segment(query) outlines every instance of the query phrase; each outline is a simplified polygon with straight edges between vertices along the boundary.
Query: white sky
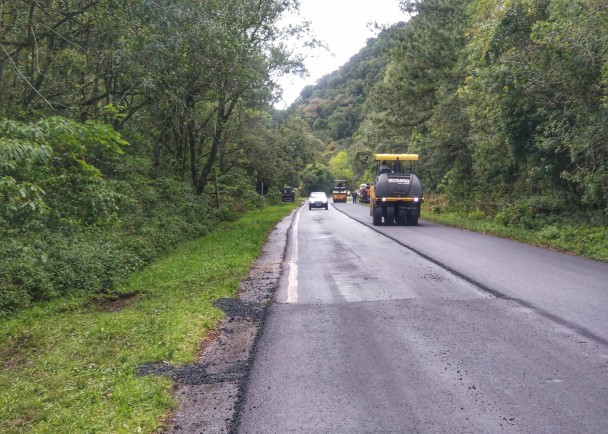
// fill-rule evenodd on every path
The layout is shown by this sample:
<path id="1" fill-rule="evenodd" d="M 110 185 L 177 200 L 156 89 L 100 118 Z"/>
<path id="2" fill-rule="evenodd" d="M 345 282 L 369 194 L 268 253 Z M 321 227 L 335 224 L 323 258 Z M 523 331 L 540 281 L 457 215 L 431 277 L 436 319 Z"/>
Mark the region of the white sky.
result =
<path id="1" fill-rule="evenodd" d="M 375 22 L 381 25 L 391 25 L 400 21 L 406 21 L 408 16 L 399 9 L 399 0 L 301 0 L 300 14 L 301 18 L 310 21 L 312 30 L 315 36 L 326 44 L 330 51 L 319 48 L 309 53 L 306 62 L 306 66 L 309 71 L 309 76 L 304 78 L 294 77 L 278 79 L 283 89 L 283 101 L 275 106 L 280 109 L 285 108 L 295 100 L 305 86 L 315 84 L 318 79 L 336 70 L 344 64 L 364 46 L 368 38 L 376 36 L 376 32 L 368 27 L 368 23 Z"/>

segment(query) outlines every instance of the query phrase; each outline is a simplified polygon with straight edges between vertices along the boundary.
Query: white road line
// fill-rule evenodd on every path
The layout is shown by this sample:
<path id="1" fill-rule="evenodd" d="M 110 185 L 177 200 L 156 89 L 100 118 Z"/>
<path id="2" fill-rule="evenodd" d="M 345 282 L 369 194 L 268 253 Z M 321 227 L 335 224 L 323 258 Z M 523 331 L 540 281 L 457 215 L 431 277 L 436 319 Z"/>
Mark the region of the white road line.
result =
<path id="1" fill-rule="evenodd" d="M 292 232 L 292 245 L 289 263 L 289 270 L 288 287 L 286 303 L 297 303 L 298 299 L 298 234 L 299 220 L 301 208 L 300 207 L 295 217 Z"/>

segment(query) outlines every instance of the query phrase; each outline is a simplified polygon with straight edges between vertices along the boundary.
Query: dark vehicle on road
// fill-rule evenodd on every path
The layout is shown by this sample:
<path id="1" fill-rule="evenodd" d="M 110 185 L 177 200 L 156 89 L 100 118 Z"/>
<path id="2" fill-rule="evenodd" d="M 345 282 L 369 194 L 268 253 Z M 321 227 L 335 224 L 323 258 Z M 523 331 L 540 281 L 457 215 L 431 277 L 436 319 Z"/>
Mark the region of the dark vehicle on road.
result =
<path id="1" fill-rule="evenodd" d="M 323 208 L 328 211 L 328 198 L 325 192 L 311 192 L 308 202 L 309 210 L 313 208 Z"/>
<path id="2" fill-rule="evenodd" d="M 370 189 L 370 214 L 373 218 L 373 225 L 381 225 L 383 220 L 386 225 L 401 224 L 417 225 L 420 214 L 421 203 L 424 201 L 422 183 L 415 174 L 415 163 L 418 159 L 418 154 L 376 154 L 375 158 L 377 162 L 377 174 L 374 185 Z"/>
<path id="3" fill-rule="evenodd" d="M 289 202 L 294 202 L 295 200 L 295 188 L 290 186 L 286 186 L 281 189 L 281 197 L 282 201 Z"/>

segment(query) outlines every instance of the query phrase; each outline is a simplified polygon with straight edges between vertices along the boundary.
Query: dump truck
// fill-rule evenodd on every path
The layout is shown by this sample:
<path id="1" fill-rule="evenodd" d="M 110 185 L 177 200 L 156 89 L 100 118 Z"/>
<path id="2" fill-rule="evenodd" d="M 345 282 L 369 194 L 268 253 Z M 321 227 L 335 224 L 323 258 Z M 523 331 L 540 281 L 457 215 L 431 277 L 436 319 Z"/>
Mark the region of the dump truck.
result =
<path id="1" fill-rule="evenodd" d="M 290 186 L 284 186 L 281 190 L 281 197 L 282 201 L 293 202 L 295 201 L 295 188 Z"/>
<path id="2" fill-rule="evenodd" d="M 358 190 L 359 199 L 360 203 L 364 203 L 365 204 L 369 203 L 370 199 L 369 198 L 369 193 L 370 185 L 366 183 L 362 183 L 364 184 L 361 184 Z"/>
<path id="3" fill-rule="evenodd" d="M 375 154 L 377 173 L 374 184 L 370 186 L 370 214 L 373 219 L 373 225 L 379 225 L 383 223 L 387 225 L 397 224 L 402 225 L 417 225 L 420 214 L 421 203 L 424 201 L 422 183 L 415 173 L 415 164 L 418 160 L 418 154 Z"/>
<path id="4" fill-rule="evenodd" d="M 347 190 L 347 180 L 334 180 L 334 185 L 332 193 L 332 198 L 334 203 L 341 202 L 346 202 L 348 193 Z"/>

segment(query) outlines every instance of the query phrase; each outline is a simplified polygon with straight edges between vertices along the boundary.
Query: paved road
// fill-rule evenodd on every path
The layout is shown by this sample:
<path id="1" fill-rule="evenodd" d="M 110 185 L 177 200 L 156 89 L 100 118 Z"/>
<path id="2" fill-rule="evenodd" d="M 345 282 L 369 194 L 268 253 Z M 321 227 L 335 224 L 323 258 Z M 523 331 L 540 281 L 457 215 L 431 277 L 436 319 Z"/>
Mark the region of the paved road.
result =
<path id="1" fill-rule="evenodd" d="M 428 258 L 469 279 L 488 291 L 500 297 L 512 298 L 542 314 L 547 315 L 557 322 L 577 330 L 608 346 L 608 264 L 584 259 L 512 241 L 422 221 L 418 227 L 382 226 L 374 227 L 379 231 Z M 335 204 L 336 209 L 373 228 L 368 206 L 344 206 L 348 204 Z"/>
<path id="2" fill-rule="evenodd" d="M 373 227 L 365 206 L 336 203 L 329 211 L 301 209 L 294 219 L 287 248 L 283 276 L 259 344 L 239 422 L 239 433 L 329 432 L 344 433 L 393 432 L 608 432 L 608 265 L 424 222 L 417 227 Z"/>

